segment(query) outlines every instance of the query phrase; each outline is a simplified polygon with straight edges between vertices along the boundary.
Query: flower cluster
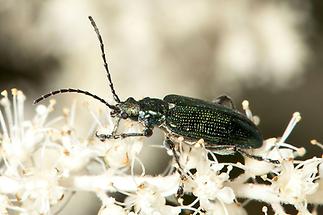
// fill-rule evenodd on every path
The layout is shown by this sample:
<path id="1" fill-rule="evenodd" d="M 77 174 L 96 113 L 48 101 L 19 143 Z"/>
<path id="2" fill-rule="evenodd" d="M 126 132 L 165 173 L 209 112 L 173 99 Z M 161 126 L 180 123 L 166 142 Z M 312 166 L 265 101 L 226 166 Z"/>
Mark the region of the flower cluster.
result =
<path id="1" fill-rule="evenodd" d="M 179 138 L 175 149 L 179 157 L 178 161 L 181 167 L 174 161 L 165 173 L 157 176 L 146 175 L 145 167 L 139 156 L 143 146 L 143 138 L 128 138 L 101 142 L 93 136 L 98 128 L 100 132 L 111 133 L 114 128 L 114 121 L 105 113 L 105 120 L 96 112 L 88 110 L 95 120 L 86 137 L 78 135 L 75 120 L 75 103 L 70 110 L 64 110 L 61 116 L 50 119 L 49 115 L 54 109 L 55 102 L 51 100 L 48 106 L 41 105 L 37 106 L 35 116 L 30 121 L 24 118 L 24 107 L 25 95 L 20 91 L 13 88 L 11 100 L 6 90 L 2 92 L 0 118 L 1 133 L 0 140 L 0 214 L 14 213 L 25 214 L 54 214 L 60 212 L 75 192 L 86 191 L 95 193 L 102 203 L 98 215 L 113 214 L 178 214 L 185 210 L 195 214 L 246 214 L 244 207 L 251 199 L 264 202 L 263 214 L 267 214 L 269 205 L 276 214 L 286 214 L 283 204 L 293 205 L 300 214 L 314 214 L 316 210 L 309 210 L 308 204 L 323 205 L 323 159 L 314 157 L 306 160 L 299 160 L 305 153 L 305 149 L 296 147 L 285 142 L 294 127 L 301 118 L 299 113 L 295 113 L 281 138 L 272 138 L 265 140 L 261 148 L 246 152 L 265 158 L 262 162 L 245 156 L 245 163 L 219 163 L 214 153 L 206 149 L 202 139 L 191 145 L 184 143 L 183 138 Z M 243 107 L 247 116 L 257 124 L 260 120 L 250 112 L 248 101 L 243 101 Z M 126 122 L 123 131 L 136 132 L 140 127 Z M 106 193 L 120 193 L 126 196 L 122 200 L 111 197 Z M 229 174 L 235 169 L 242 170 L 240 175 L 234 178 Z M 313 145 L 323 146 L 317 141 L 312 140 Z M 168 149 L 170 154 L 174 153 Z M 280 163 L 270 162 L 272 160 Z"/>

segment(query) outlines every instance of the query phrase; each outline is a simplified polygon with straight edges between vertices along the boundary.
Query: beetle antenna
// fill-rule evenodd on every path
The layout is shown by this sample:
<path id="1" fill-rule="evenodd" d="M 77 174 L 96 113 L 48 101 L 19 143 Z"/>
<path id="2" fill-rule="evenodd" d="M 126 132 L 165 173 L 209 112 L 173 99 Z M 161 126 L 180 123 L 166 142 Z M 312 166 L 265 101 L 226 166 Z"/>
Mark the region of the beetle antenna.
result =
<path id="1" fill-rule="evenodd" d="M 118 108 L 114 105 L 109 104 L 108 102 L 98 96 L 87 91 L 82 90 L 78 89 L 68 88 L 63 88 L 58 90 L 52 91 L 44 95 L 43 95 L 35 100 L 34 99 L 34 104 L 36 104 L 45 99 L 49 97 L 53 96 L 57 94 L 68 93 L 75 93 L 84 94 L 93 98 L 100 101 L 102 103 L 103 103 L 111 109 L 118 110 L 120 109 Z"/>
<path id="2" fill-rule="evenodd" d="M 105 55 L 103 39 L 102 38 L 98 28 L 94 20 L 90 15 L 89 17 L 88 17 L 90 21 L 92 26 L 93 26 L 94 30 L 95 31 L 100 43 L 100 46 L 105 69 L 107 74 L 107 76 L 113 97 L 116 102 L 119 103 L 121 102 L 114 89 L 113 82 L 112 84 L 111 73 L 110 75 L 108 64 Z"/>

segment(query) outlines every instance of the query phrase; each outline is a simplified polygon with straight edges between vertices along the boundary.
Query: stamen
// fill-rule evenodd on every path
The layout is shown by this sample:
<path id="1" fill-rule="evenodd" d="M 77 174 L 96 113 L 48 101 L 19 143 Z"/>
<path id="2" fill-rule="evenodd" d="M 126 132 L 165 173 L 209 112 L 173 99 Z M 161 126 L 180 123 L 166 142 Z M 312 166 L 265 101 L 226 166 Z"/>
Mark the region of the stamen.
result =
<path id="1" fill-rule="evenodd" d="M 39 106 L 36 108 L 40 107 L 42 108 L 38 108 L 41 110 L 39 117 L 40 117 L 39 121 L 39 125 L 42 126 L 44 125 L 47 118 L 48 114 L 54 110 L 54 107 L 56 103 L 56 100 L 52 99 L 49 101 L 49 105 L 47 107 L 43 106 Z"/>
<path id="2" fill-rule="evenodd" d="M 50 113 L 52 111 L 54 110 L 54 106 L 56 105 L 56 100 L 54 99 L 50 99 L 48 108 Z"/>
<path id="3" fill-rule="evenodd" d="M 50 127 L 54 124 L 55 124 L 64 119 L 64 117 L 60 116 L 58 117 L 57 117 L 47 122 L 44 127 Z"/>
<path id="4" fill-rule="evenodd" d="M 227 174 L 229 175 L 232 170 L 233 170 L 233 166 L 232 165 L 228 165 L 227 168 Z"/>
<path id="5" fill-rule="evenodd" d="M 4 96 L 1 100 L 0 102 L 1 104 L 4 108 L 5 113 L 8 123 L 8 127 L 10 134 L 11 138 L 13 135 L 13 122 L 11 108 L 10 109 L 11 104 L 8 98 L 8 94 L 6 90 L 5 90 L 1 92 L 1 95 Z"/>
<path id="6" fill-rule="evenodd" d="M 242 170 L 246 170 L 248 168 L 246 167 L 242 164 L 239 162 L 237 163 L 222 163 L 220 164 L 227 165 L 228 165 L 229 168 L 229 166 L 238 168 Z"/>
<path id="7" fill-rule="evenodd" d="M 260 118 L 257 116 L 255 116 L 253 115 L 251 110 L 249 106 L 249 101 L 247 100 L 245 100 L 242 102 L 242 106 L 245 111 L 245 113 L 248 119 L 250 119 L 255 125 L 259 125 L 260 121 Z"/>
<path id="8" fill-rule="evenodd" d="M 75 123 L 75 119 L 76 107 L 77 102 L 75 101 L 74 101 L 71 108 L 69 121 L 68 124 L 68 125 L 72 127 Z"/>
<path id="9" fill-rule="evenodd" d="M 319 147 L 322 149 L 323 149 L 323 144 L 314 139 L 310 141 L 310 143 Z"/>
<path id="10" fill-rule="evenodd" d="M 223 208 L 224 212 L 225 215 L 229 215 L 229 213 L 224 202 L 219 198 L 218 199 L 218 200 Z"/>
<path id="11" fill-rule="evenodd" d="M 18 100 L 17 107 L 18 115 L 18 119 L 20 130 L 20 134 L 22 138 L 24 135 L 24 125 L 23 127 L 24 119 L 24 103 L 26 98 L 22 91 L 18 90 L 17 95 L 17 102 Z"/>
<path id="12" fill-rule="evenodd" d="M 136 156 L 135 157 L 135 158 L 139 164 L 141 168 L 142 174 L 141 172 L 141 176 L 145 176 L 145 170 L 146 172 L 145 167 L 141 160 Z"/>
<path id="13" fill-rule="evenodd" d="M 323 160 L 320 158 L 313 157 L 313 158 L 300 162 L 295 168 L 296 169 L 300 169 L 301 167 L 311 163 L 315 163 L 316 162 L 318 166 L 320 163 L 323 163 Z"/>
<path id="14" fill-rule="evenodd" d="M 262 213 L 263 211 L 264 215 L 268 215 L 268 210 L 267 206 L 263 206 L 262 209 Z"/>
<path id="15" fill-rule="evenodd" d="M 282 142 L 281 143 L 279 142 L 278 141 L 276 146 L 281 147 L 281 146 L 284 147 L 297 151 L 300 149 L 292 145 Z"/>
<path id="16" fill-rule="evenodd" d="M 19 175 L 16 171 L 10 164 L 7 158 L 2 150 L 1 151 L 0 153 L 3 160 L 4 164 L 6 167 L 8 172 L 12 174 L 11 175 L 17 176 Z"/>
<path id="17" fill-rule="evenodd" d="M 65 119 L 65 120 L 69 120 L 68 119 L 70 115 L 70 110 L 67 108 L 63 108 L 62 113 L 63 111 L 63 115 Z"/>
<path id="18" fill-rule="evenodd" d="M 94 120 L 98 125 L 101 129 L 103 126 L 103 125 L 100 121 L 96 114 L 89 108 L 88 109 L 89 111 Z"/>
<path id="19" fill-rule="evenodd" d="M 296 152 L 298 156 L 304 156 L 306 152 L 306 149 L 303 147 L 299 148 L 298 149 Z"/>
<path id="20" fill-rule="evenodd" d="M 3 133 L 3 139 L 8 139 L 9 137 L 9 136 L 6 124 L 1 110 L 0 111 L 0 125 L 2 129 Z"/>
<path id="21" fill-rule="evenodd" d="M 4 89 L 1 93 L 1 94 L 3 97 L 7 97 L 8 95 L 7 91 L 5 90 Z"/>
<path id="22" fill-rule="evenodd" d="M 284 143 L 296 125 L 301 119 L 301 116 L 299 112 L 295 112 L 287 127 L 279 141 L 278 144 Z"/>
<path id="23" fill-rule="evenodd" d="M 259 125 L 260 123 L 260 117 L 256 116 L 253 116 L 252 121 L 253 121 L 255 125 Z"/>
<path id="24" fill-rule="evenodd" d="M 180 206 L 178 207 L 182 210 L 188 210 L 196 212 L 193 214 L 200 214 L 201 213 L 200 208 L 197 209 L 192 207 L 184 206 Z"/>
<path id="25" fill-rule="evenodd" d="M 11 205 L 7 206 L 8 209 L 19 212 L 23 213 L 23 214 L 28 212 L 28 210 L 21 208 L 17 206 L 9 206 Z"/>
<path id="26" fill-rule="evenodd" d="M 20 143 L 21 141 L 21 137 L 19 135 L 19 131 L 18 116 L 17 99 L 17 90 L 18 89 L 14 88 L 12 89 L 11 90 L 12 96 L 13 96 L 12 100 L 13 104 L 13 110 L 14 122 L 13 129 L 14 129 L 13 131 L 15 139 Z"/>
<path id="27" fill-rule="evenodd" d="M 244 100 L 242 103 L 243 110 L 244 110 L 247 117 L 248 118 L 251 120 L 253 120 L 253 116 L 251 111 L 249 107 L 249 102 L 248 100 Z"/>
<path id="28" fill-rule="evenodd" d="M 138 185 L 138 184 L 135 177 L 134 170 L 135 163 L 135 159 L 133 157 L 131 164 L 130 170 L 132 179 L 134 183 L 134 185 L 135 183 L 137 187 Z"/>

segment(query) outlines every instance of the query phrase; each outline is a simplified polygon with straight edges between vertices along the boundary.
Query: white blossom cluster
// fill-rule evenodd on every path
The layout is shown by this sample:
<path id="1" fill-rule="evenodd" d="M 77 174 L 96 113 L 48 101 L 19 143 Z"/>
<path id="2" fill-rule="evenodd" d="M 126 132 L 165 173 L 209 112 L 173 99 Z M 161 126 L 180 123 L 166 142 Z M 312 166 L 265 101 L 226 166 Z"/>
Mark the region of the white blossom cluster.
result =
<path id="1" fill-rule="evenodd" d="M 135 214 L 160 215 L 179 214 L 185 210 L 193 214 L 248 214 L 244 207 L 251 200 L 262 201 L 264 205 L 262 213 L 267 214 L 270 206 L 276 214 L 286 214 L 283 204 L 293 205 L 300 214 L 316 214 L 316 208 L 309 210 L 308 204 L 318 205 L 323 204 L 323 159 L 314 157 L 306 160 L 299 160 L 305 153 L 305 148 L 298 148 L 286 143 L 286 139 L 294 127 L 301 118 L 299 113 L 295 113 L 281 138 L 273 138 L 265 140 L 261 148 L 248 151 L 248 153 L 279 161 L 279 165 L 246 157 L 244 163 L 219 163 L 216 157 L 212 152 L 205 149 L 203 140 L 198 141 L 193 147 L 183 143 L 178 139 L 177 149 L 182 170 L 181 175 L 176 171 L 177 163 L 173 162 L 166 173 L 156 176 L 146 175 L 145 168 L 138 155 L 143 148 L 143 139 L 129 138 L 118 140 L 110 140 L 103 143 L 93 136 L 98 127 L 105 128 L 105 132 L 112 132 L 114 126 L 112 118 L 107 118 L 107 122 L 103 126 L 97 113 L 90 111 L 95 120 L 87 138 L 80 138 L 75 130 L 75 112 L 74 107 L 64 111 L 62 116 L 52 118 L 47 116 L 54 110 L 55 101 L 51 101 L 48 106 L 40 105 L 36 107 L 36 113 L 33 119 L 24 119 L 24 106 L 25 96 L 21 91 L 13 89 L 10 97 L 6 91 L 2 91 L 0 118 L 1 133 L 0 140 L 0 214 L 59 214 L 75 192 L 86 191 L 95 193 L 102 203 L 98 214 L 102 215 Z M 256 123 L 260 120 L 252 114 L 247 101 L 243 101 L 243 106 L 247 116 Z M 109 196 L 108 193 L 120 193 L 126 196 L 122 201 Z M 230 177 L 230 172 L 234 169 L 241 169 L 243 173 L 235 178 Z M 175 196 L 181 186 L 184 195 L 180 197 Z M 312 143 L 322 148 L 321 144 L 314 139 Z M 126 130 L 130 132 L 136 127 L 130 126 Z M 135 166 L 140 167 L 141 172 L 135 171 Z"/>

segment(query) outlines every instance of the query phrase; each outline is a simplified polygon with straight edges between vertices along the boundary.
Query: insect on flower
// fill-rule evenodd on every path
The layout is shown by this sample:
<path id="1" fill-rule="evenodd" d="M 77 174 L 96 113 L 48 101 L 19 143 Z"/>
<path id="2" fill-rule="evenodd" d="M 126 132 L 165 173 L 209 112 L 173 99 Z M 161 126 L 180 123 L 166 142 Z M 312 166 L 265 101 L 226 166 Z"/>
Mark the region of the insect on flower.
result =
<path id="1" fill-rule="evenodd" d="M 162 99 L 146 97 L 140 100 L 136 100 L 132 97 L 127 98 L 125 101 L 121 101 L 115 91 L 105 54 L 103 41 L 98 28 L 92 17 L 88 16 L 99 40 L 104 65 L 112 94 L 116 104 L 110 104 L 105 100 L 87 91 L 71 88 L 66 88 L 53 91 L 40 97 L 33 102 L 36 103 L 51 96 L 62 93 L 78 93 L 87 95 L 105 104 L 111 111 L 111 116 L 118 119 L 111 134 L 96 134 L 96 136 L 102 140 L 144 136 L 149 138 L 153 133 L 153 129 L 157 127 L 163 130 L 165 134 L 164 146 L 172 150 L 175 159 L 181 170 L 178 154 L 176 150 L 176 143 L 180 141 L 190 145 L 194 145 L 198 141 L 202 139 L 206 149 L 219 154 L 231 154 L 237 152 L 249 157 L 259 160 L 265 160 L 270 162 L 277 163 L 277 161 L 250 154 L 246 152 L 247 149 L 260 148 L 263 144 L 263 138 L 257 126 L 247 117 L 236 110 L 231 99 L 227 96 L 220 96 L 213 102 L 177 95 L 167 95 Z M 139 133 L 117 133 L 119 123 L 121 119 L 128 119 L 141 123 L 144 127 L 143 131 Z"/>

